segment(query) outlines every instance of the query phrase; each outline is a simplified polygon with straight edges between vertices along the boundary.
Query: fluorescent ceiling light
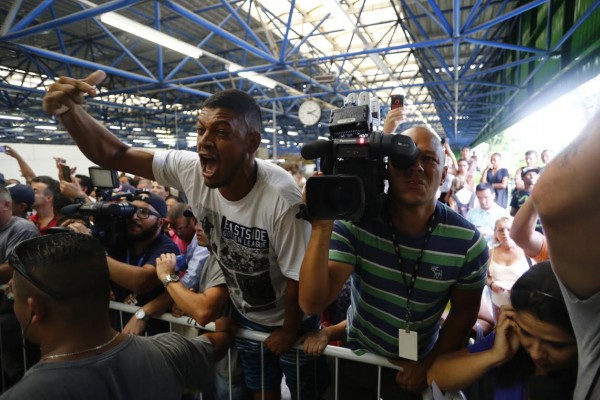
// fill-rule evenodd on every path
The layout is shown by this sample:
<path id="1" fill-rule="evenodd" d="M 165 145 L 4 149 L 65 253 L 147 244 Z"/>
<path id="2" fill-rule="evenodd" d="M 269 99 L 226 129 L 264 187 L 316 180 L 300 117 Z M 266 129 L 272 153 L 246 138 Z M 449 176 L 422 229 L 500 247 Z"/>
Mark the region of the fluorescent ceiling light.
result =
<path id="1" fill-rule="evenodd" d="M 268 144 L 270 143 L 270 140 L 266 139 L 261 139 L 261 143 Z"/>
<path id="2" fill-rule="evenodd" d="M 262 76 L 258 73 L 253 71 L 246 71 L 242 72 L 238 72 L 237 74 L 242 77 L 261 85 L 267 87 L 271 89 L 275 88 L 279 83 L 276 81 L 267 77 Z M 233 72 L 238 71 L 244 68 L 242 66 L 231 62 L 227 65 L 228 71 Z"/>
<path id="3" fill-rule="evenodd" d="M 294 131 L 289 131 L 286 133 L 290 136 L 297 136 L 298 134 L 298 132 Z"/>
<path id="4" fill-rule="evenodd" d="M 272 133 L 276 131 L 276 129 L 275 128 L 267 127 L 264 129 L 267 133 L 268 132 Z"/>
<path id="5" fill-rule="evenodd" d="M 138 127 L 136 127 L 131 130 L 138 132 L 142 131 L 142 129 Z"/>
<path id="6" fill-rule="evenodd" d="M 57 128 L 56 126 L 44 125 L 39 125 L 34 127 L 34 128 L 40 130 L 57 130 Z"/>
<path id="7" fill-rule="evenodd" d="M 202 50 L 185 42 L 163 33 L 155 29 L 150 28 L 142 24 L 113 12 L 100 15 L 100 20 L 104 23 L 127 32 L 134 35 L 190 57 L 196 59 L 202 56 Z"/>
<path id="8" fill-rule="evenodd" d="M 10 120 L 21 121 L 25 119 L 23 117 L 8 115 L 0 115 L 0 119 Z"/>

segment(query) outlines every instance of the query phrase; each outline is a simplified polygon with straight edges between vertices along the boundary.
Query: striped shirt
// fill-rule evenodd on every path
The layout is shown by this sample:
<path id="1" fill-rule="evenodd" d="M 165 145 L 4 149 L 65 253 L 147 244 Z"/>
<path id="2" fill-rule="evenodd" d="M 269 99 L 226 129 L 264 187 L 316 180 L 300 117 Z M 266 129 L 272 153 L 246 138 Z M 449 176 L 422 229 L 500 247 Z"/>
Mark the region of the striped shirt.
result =
<path id="1" fill-rule="evenodd" d="M 336 220 L 329 252 L 329 260 L 353 265 L 351 303 L 347 316 L 348 347 L 358 353 L 369 352 L 392 358 L 398 358 L 398 330 L 406 328 L 407 287 L 405 281 L 409 283 L 426 236 L 406 237 L 396 230 L 395 234 L 401 248 L 402 272 L 395 252 L 389 223 L 367 222 L 355 223 Z M 410 305 L 412 317 L 410 329 L 418 331 L 419 358 L 426 356 L 437 340 L 441 315 L 447 305 L 452 289 L 467 290 L 478 290 L 485 285 L 489 256 L 486 242 L 475 227 L 446 206 L 437 202 L 431 236 L 420 263 L 418 275 L 412 295 Z"/>

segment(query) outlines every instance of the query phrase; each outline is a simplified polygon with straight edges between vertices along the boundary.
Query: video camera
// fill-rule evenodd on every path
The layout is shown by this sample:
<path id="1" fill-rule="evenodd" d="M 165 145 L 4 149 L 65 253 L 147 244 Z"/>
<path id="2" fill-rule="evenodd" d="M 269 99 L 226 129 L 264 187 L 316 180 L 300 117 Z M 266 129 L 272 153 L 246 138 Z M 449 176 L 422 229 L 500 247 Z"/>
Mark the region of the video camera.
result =
<path id="1" fill-rule="evenodd" d="M 361 92 L 358 96 L 353 93 L 347 97 L 343 108 L 332 110 L 329 123 L 330 140 L 317 140 L 307 144 L 301 149 L 301 154 L 304 159 L 321 159 L 321 169 L 324 175 L 314 176 L 308 179 L 306 185 L 306 207 L 301 217 L 319 219 L 334 219 L 358 221 L 365 219 L 381 221 L 385 220 L 383 212 L 385 200 L 385 179 L 386 161 L 398 168 L 407 168 L 415 162 L 418 151 L 410 136 L 387 134 L 372 131 L 379 125 L 379 103 L 377 98 L 371 98 L 367 92 Z"/>
<path id="2" fill-rule="evenodd" d="M 64 207 L 61 211 L 65 215 L 79 214 L 90 224 L 90 228 L 93 236 L 97 237 L 104 246 L 111 247 L 120 242 L 123 236 L 126 232 L 126 219 L 135 213 L 136 207 L 130 204 L 135 193 L 113 193 L 113 189 L 118 187 L 118 179 L 116 171 L 109 170 L 96 167 L 90 167 L 89 172 L 92 184 L 99 195 L 98 201 L 82 204 L 75 204 Z"/>

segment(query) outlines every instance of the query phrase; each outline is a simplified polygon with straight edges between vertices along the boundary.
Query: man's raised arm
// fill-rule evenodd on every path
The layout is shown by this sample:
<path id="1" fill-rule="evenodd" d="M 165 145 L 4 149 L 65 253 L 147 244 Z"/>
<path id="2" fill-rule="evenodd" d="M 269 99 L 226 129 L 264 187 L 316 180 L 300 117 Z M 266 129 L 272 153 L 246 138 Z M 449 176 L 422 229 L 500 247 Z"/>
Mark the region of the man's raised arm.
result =
<path id="1" fill-rule="evenodd" d="M 600 121 L 600 112 L 597 112 L 578 137 L 554 159 L 546 166 L 532 192 L 534 204 L 540 216 L 548 243 L 551 261 L 557 275 L 568 289 L 580 298 L 586 298 L 600 291 L 600 246 L 595 245 L 600 222 L 600 210 L 596 201 L 600 196 Z"/>
<path id="2" fill-rule="evenodd" d="M 131 148 L 123 143 L 99 122 L 89 115 L 82 106 L 85 102 L 85 95 L 94 96 L 98 94 L 95 85 L 99 84 L 106 76 L 105 72 L 99 70 L 82 79 L 76 79 L 68 77 L 61 77 L 49 87 L 48 91 L 44 98 L 43 103 L 44 110 L 49 114 L 56 116 L 69 133 L 86 157 L 104 168 L 124 171 L 151 179 L 155 179 L 152 172 L 152 152 Z"/>

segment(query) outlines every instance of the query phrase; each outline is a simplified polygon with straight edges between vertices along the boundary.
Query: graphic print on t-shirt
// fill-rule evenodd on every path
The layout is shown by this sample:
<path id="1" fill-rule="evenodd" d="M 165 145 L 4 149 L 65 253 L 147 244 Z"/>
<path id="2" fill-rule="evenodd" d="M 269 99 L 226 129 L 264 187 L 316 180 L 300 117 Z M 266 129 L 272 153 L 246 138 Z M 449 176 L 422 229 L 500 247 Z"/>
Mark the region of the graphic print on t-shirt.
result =
<path id="1" fill-rule="evenodd" d="M 219 216 L 209 211 L 210 215 L 206 215 L 201 221 L 212 250 L 215 255 L 224 274 L 230 295 L 238 310 L 245 312 L 258 312 L 276 308 L 276 295 L 273 288 L 270 275 L 269 252 L 270 243 L 267 230 L 258 228 L 245 226 L 228 219 L 224 216 L 220 217 L 220 223 L 215 223 Z"/>

